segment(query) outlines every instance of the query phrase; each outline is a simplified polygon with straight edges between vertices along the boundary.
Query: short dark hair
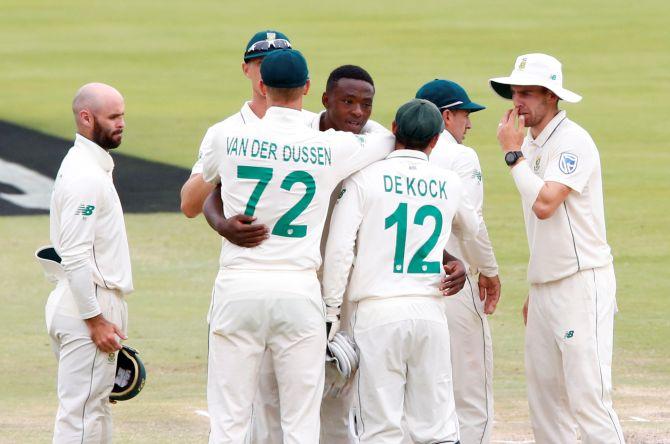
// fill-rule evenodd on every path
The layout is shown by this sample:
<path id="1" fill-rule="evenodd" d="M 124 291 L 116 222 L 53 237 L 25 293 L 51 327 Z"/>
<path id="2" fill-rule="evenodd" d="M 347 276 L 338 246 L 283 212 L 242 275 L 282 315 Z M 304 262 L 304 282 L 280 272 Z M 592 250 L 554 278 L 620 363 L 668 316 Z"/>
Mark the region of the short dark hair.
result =
<path id="1" fill-rule="evenodd" d="M 421 141 L 402 137 L 395 134 L 396 141 L 401 144 L 407 149 L 412 149 L 421 151 L 427 148 L 431 141 L 436 135 L 431 136 L 429 139 Z"/>
<path id="2" fill-rule="evenodd" d="M 374 83 L 369 73 L 364 69 L 359 66 L 353 65 L 343 65 L 333 70 L 329 75 L 326 86 L 326 92 L 330 92 L 336 85 L 339 80 L 344 78 L 365 81 L 374 87 Z"/>

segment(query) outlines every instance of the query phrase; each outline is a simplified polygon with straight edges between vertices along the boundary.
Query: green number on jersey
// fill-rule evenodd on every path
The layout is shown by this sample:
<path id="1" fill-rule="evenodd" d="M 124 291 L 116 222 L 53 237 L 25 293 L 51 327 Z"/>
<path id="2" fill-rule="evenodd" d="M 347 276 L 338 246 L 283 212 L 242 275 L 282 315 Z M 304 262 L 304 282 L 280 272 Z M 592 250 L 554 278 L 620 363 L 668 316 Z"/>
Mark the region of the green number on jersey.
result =
<path id="1" fill-rule="evenodd" d="M 396 224 L 398 225 L 396 232 L 396 241 L 393 270 L 394 273 L 402 273 L 404 270 L 404 258 L 406 241 L 407 219 L 407 203 L 400 203 L 399 205 L 393 213 L 385 219 L 385 230 Z"/>
<path id="2" fill-rule="evenodd" d="M 300 238 L 306 236 L 307 229 L 307 225 L 290 225 L 307 207 L 311 203 L 316 191 L 316 185 L 313 177 L 308 173 L 304 171 L 293 171 L 285 177 L 280 186 L 285 190 L 290 191 L 295 183 L 301 183 L 305 185 L 305 193 L 299 201 L 283 215 L 279 219 L 272 230 L 272 234 L 285 237 L 293 237 Z M 243 166 L 239 165 L 237 169 L 237 177 L 243 179 L 257 179 L 258 181 L 246 205 L 244 214 L 248 216 L 253 216 L 257 205 L 260 198 L 273 176 L 273 169 L 268 167 Z"/>
<path id="3" fill-rule="evenodd" d="M 238 166 L 237 171 L 237 177 L 244 179 L 256 179 L 259 181 L 253 190 L 245 209 L 244 214 L 247 216 L 252 216 L 255 212 L 256 206 L 262 194 L 267 186 L 273 175 L 273 169 L 266 167 Z"/>
<path id="4" fill-rule="evenodd" d="M 443 219 L 440 210 L 434 206 L 430 205 L 423 205 L 416 213 L 413 221 L 415 225 L 422 225 L 427 217 L 432 217 L 435 221 L 435 226 L 432 234 L 413 256 L 408 267 L 407 272 L 420 274 L 429 273 L 440 273 L 440 261 L 425 261 L 425 259 L 430 253 L 435 246 L 438 240 L 442 229 Z M 407 203 L 400 203 L 394 212 L 385 219 L 385 230 L 396 224 L 398 225 L 396 233 L 396 243 L 394 256 L 393 273 L 404 273 L 404 263 L 406 242 L 407 222 Z"/>
<path id="5" fill-rule="evenodd" d="M 316 190 L 316 185 L 313 177 L 308 173 L 304 171 L 293 171 L 285 178 L 281 184 L 281 188 L 285 190 L 290 191 L 295 183 L 301 183 L 305 185 L 305 193 L 301 199 L 279 219 L 272 230 L 272 234 L 285 237 L 293 237 L 300 238 L 306 236 L 307 225 L 291 225 L 291 222 L 297 218 L 307 207 L 312 200 Z"/>
<path id="6" fill-rule="evenodd" d="M 427 217 L 431 217 L 435 219 L 435 227 L 432 234 L 413 256 L 408 267 L 408 273 L 440 273 L 441 261 L 425 261 L 425 259 L 434 248 L 438 240 L 442 227 L 443 220 L 441 211 L 433 205 L 423 205 L 416 213 L 414 220 L 414 225 L 422 225 Z"/>

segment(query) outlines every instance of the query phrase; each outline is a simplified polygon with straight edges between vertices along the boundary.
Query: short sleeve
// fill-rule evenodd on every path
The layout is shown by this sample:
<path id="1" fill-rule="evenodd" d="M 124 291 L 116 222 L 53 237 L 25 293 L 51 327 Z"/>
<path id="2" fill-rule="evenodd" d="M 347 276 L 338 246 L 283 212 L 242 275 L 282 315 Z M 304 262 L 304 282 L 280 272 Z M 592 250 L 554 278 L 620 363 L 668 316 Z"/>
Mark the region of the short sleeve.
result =
<path id="1" fill-rule="evenodd" d="M 580 194 L 582 193 L 591 176 L 598 161 L 598 152 L 592 140 L 587 136 L 576 134 L 567 134 L 555 149 L 548 163 L 543 179 L 546 182 L 550 181 L 564 184 Z"/>
<path id="2" fill-rule="evenodd" d="M 191 170 L 191 174 L 201 174 L 203 171 L 203 158 L 207 152 L 211 151 L 212 141 L 214 132 L 212 128 L 209 128 L 204 136 L 199 149 L 197 159 Z"/>
<path id="3" fill-rule="evenodd" d="M 220 160 L 219 155 L 222 150 L 217 150 L 217 139 L 220 134 L 212 128 L 210 128 L 203 139 L 200 150 L 198 162 L 201 162 L 202 166 L 202 176 L 204 181 L 207 182 L 216 184 L 220 182 L 219 169 Z"/>

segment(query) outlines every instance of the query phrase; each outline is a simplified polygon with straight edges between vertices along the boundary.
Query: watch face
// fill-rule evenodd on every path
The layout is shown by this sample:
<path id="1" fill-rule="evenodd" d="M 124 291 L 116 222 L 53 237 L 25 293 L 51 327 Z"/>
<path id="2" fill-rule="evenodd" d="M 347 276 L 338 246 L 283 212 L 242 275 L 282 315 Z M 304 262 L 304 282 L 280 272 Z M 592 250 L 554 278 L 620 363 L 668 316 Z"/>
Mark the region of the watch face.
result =
<path id="1" fill-rule="evenodd" d="M 518 158 L 517 153 L 518 152 L 507 152 L 505 156 L 505 160 L 508 165 L 511 165 L 515 163 Z"/>

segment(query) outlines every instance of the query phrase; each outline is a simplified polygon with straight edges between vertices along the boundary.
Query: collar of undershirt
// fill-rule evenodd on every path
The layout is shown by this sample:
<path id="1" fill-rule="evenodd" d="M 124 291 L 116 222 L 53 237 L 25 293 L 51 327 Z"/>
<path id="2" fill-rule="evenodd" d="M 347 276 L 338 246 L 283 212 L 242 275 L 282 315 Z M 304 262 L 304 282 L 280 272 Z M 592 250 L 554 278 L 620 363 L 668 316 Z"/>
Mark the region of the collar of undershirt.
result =
<path id="1" fill-rule="evenodd" d="M 440 137 L 445 143 L 454 144 L 458 144 L 458 143 L 451 133 L 446 129 L 444 130 L 443 130 Z"/>
<path id="2" fill-rule="evenodd" d="M 543 147 L 557 129 L 560 124 L 566 119 L 567 115 L 566 111 L 562 110 L 551 120 L 538 136 L 536 139 L 532 139 L 530 130 L 528 131 L 527 136 L 529 142 L 534 144 L 539 147 Z"/>
<path id="3" fill-rule="evenodd" d="M 111 155 L 104 149 L 92 141 L 81 135 L 76 132 L 75 139 L 75 146 L 80 146 L 105 172 L 110 173 L 114 167 L 114 162 Z"/>
<path id="4" fill-rule="evenodd" d="M 399 149 L 390 153 L 387 157 L 387 159 L 396 158 L 411 158 L 421 160 L 428 161 L 428 156 L 424 152 L 416 150 L 408 149 Z"/>
<path id="5" fill-rule="evenodd" d="M 248 102 L 245 102 L 240 111 L 240 113 L 245 124 L 256 121 L 260 120 L 258 116 L 254 113 L 250 106 L 251 101 L 246 101 Z"/>

